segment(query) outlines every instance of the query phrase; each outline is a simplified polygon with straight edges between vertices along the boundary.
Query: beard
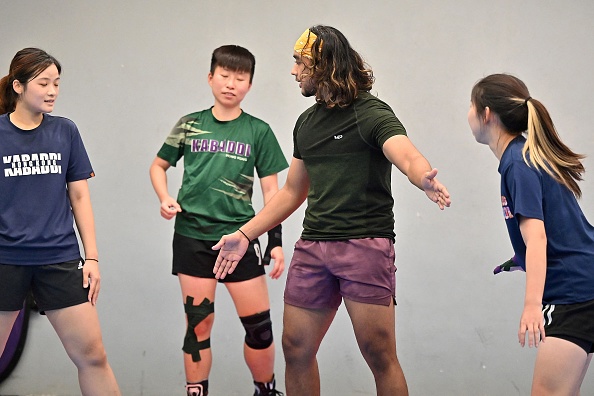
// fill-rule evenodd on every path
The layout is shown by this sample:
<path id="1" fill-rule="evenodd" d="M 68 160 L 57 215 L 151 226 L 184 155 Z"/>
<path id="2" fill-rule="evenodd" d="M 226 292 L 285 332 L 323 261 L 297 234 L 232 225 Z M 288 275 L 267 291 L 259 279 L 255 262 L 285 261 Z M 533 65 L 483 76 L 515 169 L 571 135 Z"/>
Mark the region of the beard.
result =
<path id="1" fill-rule="evenodd" d="M 316 87 L 314 83 L 311 79 L 305 79 L 305 80 L 301 82 L 301 92 L 304 97 L 308 97 L 315 96 L 316 92 Z"/>

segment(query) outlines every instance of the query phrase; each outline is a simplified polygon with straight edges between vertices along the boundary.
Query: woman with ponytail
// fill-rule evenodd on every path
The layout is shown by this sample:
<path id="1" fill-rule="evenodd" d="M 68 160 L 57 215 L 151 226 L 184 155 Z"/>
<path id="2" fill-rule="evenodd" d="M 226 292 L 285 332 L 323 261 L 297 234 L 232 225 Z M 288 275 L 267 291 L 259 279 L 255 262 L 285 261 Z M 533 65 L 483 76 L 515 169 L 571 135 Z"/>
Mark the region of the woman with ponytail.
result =
<path id="1" fill-rule="evenodd" d="M 118 385 L 108 362 L 103 344 L 96 307 L 100 286 L 99 262 L 95 235 L 94 222 L 87 179 L 93 177 L 94 173 L 76 125 L 66 118 L 49 115 L 53 110 L 59 91 L 61 64 L 52 56 L 38 48 L 26 48 L 16 53 L 11 63 L 8 75 L 0 80 L 0 155 L 2 159 L 2 170 L 0 174 L 0 354 L 2 354 L 14 323 L 25 299 L 31 290 L 40 311 L 46 314 L 78 371 L 79 384 L 83 395 L 120 395 Z M 81 256 L 78 240 L 73 226 L 75 221 L 85 254 Z"/>
<path id="2" fill-rule="evenodd" d="M 481 79 L 472 89 L 468 123 L 477 142 L 488 145 L 499 161 L 499 172 L 501 176 L 501 200 L 503 213 L 517 261 L 526 272 L 525 300 L 518 333 L 519 343 L 524 346 L 528 337 L 528 347 L 538 347 L 532 383 L 532 395 L 579 395 L 579 391 L 594 351 L 594 228 L 586 219 L 577 201 L 582 194 L 578 184 L 585 170 L 581 162 L 583 156 L 575 153 L 562 142 L 546 108 L 539 100 L 532 97 L 524 83 L 516 77 L 505 74 L 494 74 Z"/>

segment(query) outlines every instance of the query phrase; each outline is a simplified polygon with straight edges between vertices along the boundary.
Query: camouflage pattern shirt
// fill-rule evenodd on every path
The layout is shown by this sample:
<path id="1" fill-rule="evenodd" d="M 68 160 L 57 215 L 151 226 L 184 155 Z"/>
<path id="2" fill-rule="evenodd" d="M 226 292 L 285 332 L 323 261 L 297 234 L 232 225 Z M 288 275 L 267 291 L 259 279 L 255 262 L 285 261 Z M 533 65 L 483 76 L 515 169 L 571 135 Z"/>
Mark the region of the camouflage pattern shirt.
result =
<path id="1" fill-rule="evenodd" d="M 235 231 L 255 215 L 251 200 L 253 191 L 254 168 L 260 178 L 272 175 L 286 169 L 288 165 L 276 137 L 267 123 L 244 112 L 236 119 L 229 121 L 218 121 L 212 114 L 211 108 L 184 116 L 176 124 L 157 155 L 174 166 L 183 157 L 184 173 L 177 200 L 183 211 L 176 216 L 175 231 L 181 235 L 202 240 L 219 240 L 221 236 Z"/>

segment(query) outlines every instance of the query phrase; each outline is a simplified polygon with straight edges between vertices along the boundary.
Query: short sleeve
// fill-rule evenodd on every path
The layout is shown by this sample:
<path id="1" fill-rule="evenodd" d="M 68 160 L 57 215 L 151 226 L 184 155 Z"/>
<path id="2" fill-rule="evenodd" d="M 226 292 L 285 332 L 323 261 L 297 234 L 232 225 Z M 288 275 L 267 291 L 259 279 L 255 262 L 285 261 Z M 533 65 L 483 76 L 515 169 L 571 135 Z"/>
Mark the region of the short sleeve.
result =
<path id="1" fill-rule="evenodd" d="M 374 147 L 381 148 L 388 139 L 397 135 L 407 135 L 406 130 L 389 105 L 375 97 L 373 100 L 369 100 L 362 102 L 361 106 L 365 106 L 365 109 L 357 109 L 362 136 L 364 140 Z"/>
<path id="2" fill-rule="evenodd" d="M 186 134 L 188 130 L 192 130 L 196 121 L 186 116 L 179 119 L 178 121 L 172 129 L 161 148 L 157 154 L 158 157 L 168 162 L 172 166 L 176 166 L 177 162 L 181 159 L 184 153 Z"/>
<path id="3" fill-rule="evenodd" d="M 77 127 L 72 121 L 64 119 L 70 126 L 71 140 L 67 171 L 66 176 L 66 182 L 70 182 L 88 179 L 94 176 L 94 172 L 80 134 Z"/>
<path id="4" fill-rule="evenodd" d="M 506 185 L 513 203 L 513 215 L 544 220 L 542 185 L 542 176 L 538 170 L 528 166 L 525 162 L 516 160 L 506 169 L 504 176 L 504 181 Z"/>
<path id="5" fill-rule="evenodd" d="M 288 164 L 276 137 L 270 127 L 266 124 L 265 128 L 261 134 L 258 143 L 258 151 L 255 164 L 255 167 L 259 177 L 262 178 L 279 172 L 287 168 Z"/>

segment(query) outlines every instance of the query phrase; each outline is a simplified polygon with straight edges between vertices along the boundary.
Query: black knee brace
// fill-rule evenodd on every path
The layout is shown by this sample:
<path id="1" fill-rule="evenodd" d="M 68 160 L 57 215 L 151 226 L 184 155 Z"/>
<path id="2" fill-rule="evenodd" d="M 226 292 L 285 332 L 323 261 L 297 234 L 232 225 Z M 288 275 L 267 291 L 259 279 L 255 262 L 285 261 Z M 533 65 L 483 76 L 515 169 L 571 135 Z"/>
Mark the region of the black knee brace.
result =
<path id="1" fill-rule="evenodd" d="M 246 331 L 245 342 L 249 348 L 260 350 L 268 348 L 273 343 L 272 325 L 270 317 L 270 310 L 244 317 L 239 317 Z"/>
<path id="2" fill-rule="evenodd" d="M 184 306 L 187 317 L 188 325 L 186 334 L 184 338 L 184 343 L 182 349 L 184 352 L 192 355 L 192 360 L 196 362 L 201 360 L 200 354 L 200 350 L 210 348 L 210 338 L 199 342 L 194 330 L 197 325 L 209 315 L 214 312 L 214 303 L 205 298 L 199 305 L 195 306 L 193 304 L 194 298 L 190 296 L 187 296 Z"/>

